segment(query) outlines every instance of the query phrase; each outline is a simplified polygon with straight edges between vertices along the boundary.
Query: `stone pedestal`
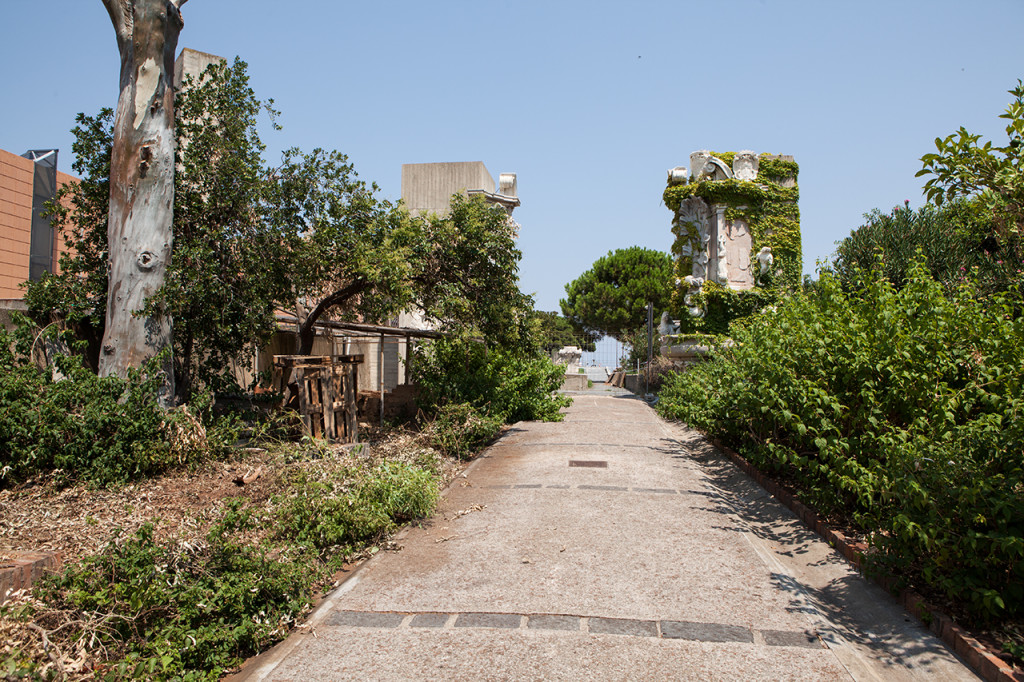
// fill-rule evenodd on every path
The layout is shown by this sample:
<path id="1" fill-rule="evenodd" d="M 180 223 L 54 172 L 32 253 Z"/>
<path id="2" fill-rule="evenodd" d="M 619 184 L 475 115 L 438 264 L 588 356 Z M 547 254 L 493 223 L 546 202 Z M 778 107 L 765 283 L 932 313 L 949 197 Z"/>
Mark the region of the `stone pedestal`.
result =
<path id="1" fill-rule="evenodd" d="M 714 347 L 705 341 L 695 340 L 688 340 L 684 338 L 662 337 L 660 349 L 662 356 L 667 358 L 677 366 L 684 367 L 695 364 L 708 358 Z"/>

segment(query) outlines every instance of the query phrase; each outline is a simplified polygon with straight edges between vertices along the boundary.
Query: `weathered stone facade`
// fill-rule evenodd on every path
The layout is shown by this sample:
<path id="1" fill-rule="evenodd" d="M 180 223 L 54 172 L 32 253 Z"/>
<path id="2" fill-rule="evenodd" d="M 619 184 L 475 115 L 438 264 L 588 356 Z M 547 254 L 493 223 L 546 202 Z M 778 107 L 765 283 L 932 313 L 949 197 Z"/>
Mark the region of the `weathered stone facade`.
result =
<path id="1" fill-rule="evenodd" d="M 676 237 L 673 249 L 676 260 L 678 295 L 676 310 L 698 317 L 705 313 L 696 298 L 708 282 L 739 293 L 757 288 L 771 289 L 798 284 L 801 277 L 802 263 L 796 178 L 799 169 L 791 156 L 759 155 L 751 151 L 717 154 L 703 149 L 690 154 L 690 168 L 677 167 L 668 171 L 668 185 L 664 197 L 666 205 L 674 212 L 673 231 Z"/>

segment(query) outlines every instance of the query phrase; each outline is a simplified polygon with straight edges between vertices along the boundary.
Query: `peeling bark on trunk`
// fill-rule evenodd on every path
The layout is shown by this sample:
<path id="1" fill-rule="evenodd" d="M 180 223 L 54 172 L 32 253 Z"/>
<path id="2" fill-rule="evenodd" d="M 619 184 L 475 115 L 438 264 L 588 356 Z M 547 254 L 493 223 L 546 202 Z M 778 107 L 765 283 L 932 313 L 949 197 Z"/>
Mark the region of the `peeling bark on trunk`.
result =
<path id="1" fill-rule="evenodd" d="M 183 25 L 179 8 L 187 0 L 103 0 L 115 29 L 121 58 L 120 93 L 115 121 L 110 178 L 111 191 L 108 230 L 110 270 L 105 332 L 99 360 L 100 375 L 125 376 L 129 368 L 136 368 L 171 345 L 171 321 L 168 315 L 138 313 L 160 288 L 171 259 L 174 188 L 174 116 L 173 65 L 178 38 Z M 172 360 L 169 351 L 162 367 L 163 381 L 159 397 L 161 404 L 171 406 L 174 396 Z"/>

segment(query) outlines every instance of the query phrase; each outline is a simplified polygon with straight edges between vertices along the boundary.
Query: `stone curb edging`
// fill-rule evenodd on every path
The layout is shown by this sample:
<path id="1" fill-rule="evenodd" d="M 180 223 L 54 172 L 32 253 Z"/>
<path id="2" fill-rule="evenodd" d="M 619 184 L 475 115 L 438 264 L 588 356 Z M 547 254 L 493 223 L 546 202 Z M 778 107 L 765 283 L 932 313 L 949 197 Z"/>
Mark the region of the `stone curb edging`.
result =
<path id="1" fill-rule="evenodd" d="M 27 589 L 46 574 L 57 571 L 63 563 L 61 554 L 52 552 L 31 552 L 13 551 L 11 560 L 0 565 L 0 604 L 5 603 L 12 593 Z"/>
<path id="2" fill-rule="evenodd" d="M 978 674 L 988 682 L 1024 682 L 1024 671 L 1018 670 L 985 648 L 963 628 L 946 615 L 939 613 L 919 594 L 908 588 L 899 592 L 896 599 L 904 608 L 950 647 Z M 729 457 L 732 462 L 782 504 L 788 508 L 808 527 L 826 540 L 850 562 L 857 570 L 891 594 L 895 594 L 897 579 L 891 575 L 869 576 L 863 572 L 863 556 L 868 548 L 866 544 L 849 539 L 843 533 L 832 528 L 819 518 L 817 514 L 787 491 L 774 479 L 766 475 L 720 440 L 703 435 L 706 440 Z"/>

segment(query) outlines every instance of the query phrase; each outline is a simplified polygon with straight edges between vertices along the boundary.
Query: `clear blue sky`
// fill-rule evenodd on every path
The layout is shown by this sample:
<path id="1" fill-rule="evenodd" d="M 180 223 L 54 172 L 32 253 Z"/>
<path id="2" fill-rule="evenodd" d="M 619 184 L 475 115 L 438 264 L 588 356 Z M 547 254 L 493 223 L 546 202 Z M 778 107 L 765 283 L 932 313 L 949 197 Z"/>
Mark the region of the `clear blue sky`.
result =
<path id="1" fill-rule="evenodd" d="M 1024 74 L 1024 3 L 1020 0 L 839 2 L 835 1 L 730 0 L 691 2 L 522 1 L 518 2 L 385 2 L 192 0 L 182 8 L 186 23 L 179 45 L 247 61 L 256 94 L 276 100 L 284 130 L 264 133 L 271 161 L 287 146 L 335 148 L 348 154 L 363 178 L 378 182 L 387 197 L 398 198 L 402 163 L 482 160 L 493 174 L 516 171 L 519 183 L 523 290 L 536 295 L 538 309 L 556 310 L 565 286 L 609 250 L 637 245 L 668 251 L 671 215 L 660 202 L 668 167 L 687 165 L 690 151 L 707 148 L 793 154 L 799 163 L 805 274 L 874 207 L 887 209 L 904 200 L 920 205 L 919 156 L 932 150 L 933 140 L 963 126 L 997 140 L 1005 139 L 1000 120 L 1010 89 Z M 113 31 L 100 0 L 6 0 L 0 35 L 0 148 L 19 154 L 31 148 L 60 147 L 60 169 L 70 172 L 73 118 L 117 103 L 118 60 Z"/>

